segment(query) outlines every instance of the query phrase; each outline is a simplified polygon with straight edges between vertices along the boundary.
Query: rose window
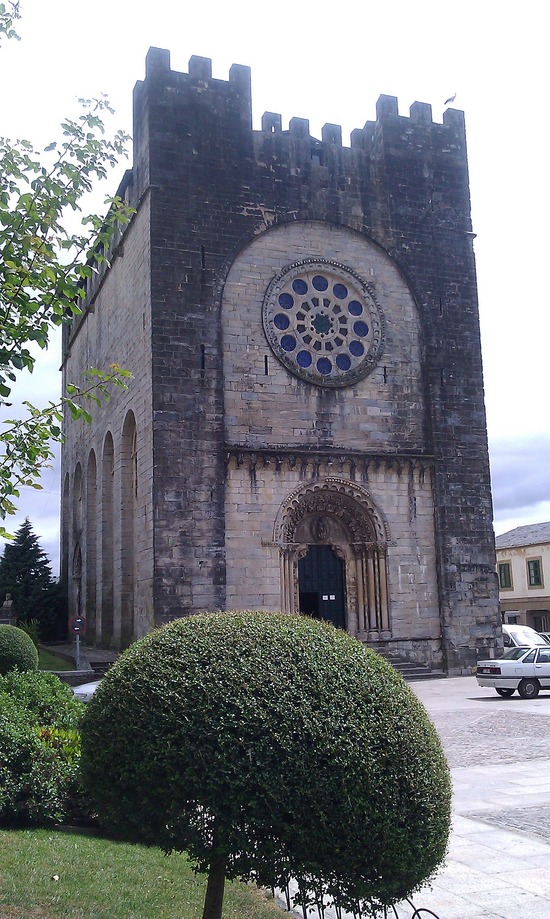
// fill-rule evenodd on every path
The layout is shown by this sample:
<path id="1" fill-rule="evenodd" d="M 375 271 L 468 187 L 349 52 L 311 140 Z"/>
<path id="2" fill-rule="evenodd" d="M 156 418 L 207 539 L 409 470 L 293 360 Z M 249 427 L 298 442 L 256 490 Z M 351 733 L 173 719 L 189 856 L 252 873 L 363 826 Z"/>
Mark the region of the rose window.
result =
<path id="1" fill-rule="evenodd" d="M 263 306 L 263 325 L 270 345 L 277 358 L 296 376 L 320 386 L 345 386 L 356 382 L 371 372 L 381 353 L 383 341 L 383 317 L 370 286 L 357 274 L 345 266 L 325 260 L 303 260 L 288 267 L 272 281 L 266 293 Z"/>

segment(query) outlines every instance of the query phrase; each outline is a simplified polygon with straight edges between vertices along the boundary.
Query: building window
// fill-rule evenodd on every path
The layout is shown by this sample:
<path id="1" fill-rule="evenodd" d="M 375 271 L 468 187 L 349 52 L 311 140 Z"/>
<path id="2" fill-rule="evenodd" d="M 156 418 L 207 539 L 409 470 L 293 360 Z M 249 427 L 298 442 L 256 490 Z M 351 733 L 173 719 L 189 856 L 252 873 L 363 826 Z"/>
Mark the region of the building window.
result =
<path id="1" fill-rule="evenodd" d="M 502 562 L 504 563 L 499 563 L 498 567 L 499 585 L 500 589 L 511 589 L 512 587 L 511 566 L 510 562 Z"/>
<path id="2" fill-rule="evenodd" d="M 324 259 L 304 259 L 288 266 L 273 279 L 266 292 L 263 307 L 263 323 L 268 342 L 277 358 L 291 373 L 314 385 L 328 387 L 340 387 L 354 384 L 372 372 L 377 363 L 383 348 L 385 323 L 383 315 L 372 288 L 363 278 L 344 265 Z"/>
<path id="3" fill-rule="evenodd" d="M 537 631 L 543 633 L 550 633 L 550 613 L 546 610 L 541 610 L 539 611 L 532 611 L 533 623 L 533 627 Z"/>
<path id="4" fill-rule="evenodd" d="M 541 559 L 529 559 L 527 561 L 527 565 L 528 587 L 543 587 Z"/>

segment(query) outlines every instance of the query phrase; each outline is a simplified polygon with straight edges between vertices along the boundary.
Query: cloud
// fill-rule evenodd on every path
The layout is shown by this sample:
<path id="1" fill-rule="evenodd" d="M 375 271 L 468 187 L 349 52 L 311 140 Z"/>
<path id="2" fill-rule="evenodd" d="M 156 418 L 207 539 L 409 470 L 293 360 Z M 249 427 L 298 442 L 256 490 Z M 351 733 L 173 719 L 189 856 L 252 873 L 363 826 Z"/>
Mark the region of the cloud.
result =
<path id="1" fill-rule="evenodd" d="M 42 547 L 50 558 L 53 574 L 57 576 L 59 569 L 59 525 L 60 503 L 60 447 L 55 443 L 52 447 L 55 455 L 50 465 L 43 470 L 40 479 L 41 490 L 28 487 L 21 488 L 21 497 L 17 502 L 18 510 L 17 514 L 4 520 L 3 524 L 9 533 L 14 533 L 28 516 Z M 33 373 L 25 371 L 20 373 L 13 391 L 12 405 L 2 409 L 0 413 L 0 430 L 8 419 L 25 417 L 27 413 L 22 403 L 25 399 L 38 406 L 44 406 L 51 402 L 58 402 L 61 378 L 58 372 L 60 361 L 60 337 L 58 331 L 54 331 L 47 351 L 35 350 L 36 362 Z M 0 552 L 3 552 L 3 541 L 0 539 Z"/>
<path id="2" fill-rule="evenodd" d="M 533 522 L 541 522 L 550 518 L 550 432 L 515 438 L 500 438 L 490 441 L 490 451 L 495 527 L 498 532 L 503 532 L 503 525 L 508 528 Z"/>
<path id="3" fill-rule="evenodd" d="M 51 563 L 53 576 L 57 576 L 59 572 L 59 560 L 60 548 L 59 544 L 60 514 L 60 471 L 59 448 L 56 444 L 56 454 L 51 467 L 44 470 L 40 479 L 41 489 L 21 488 L 21 498 L 18 501 L 18 512 L 14 517 L 9 517 L 3 522 L 6 529 L 13 534 L 21 525 L 26 517 L 28 517 L 42 547 L 48 556 Z M 3 550 L 4 541 L 0 540 L 0 554 Z"/>

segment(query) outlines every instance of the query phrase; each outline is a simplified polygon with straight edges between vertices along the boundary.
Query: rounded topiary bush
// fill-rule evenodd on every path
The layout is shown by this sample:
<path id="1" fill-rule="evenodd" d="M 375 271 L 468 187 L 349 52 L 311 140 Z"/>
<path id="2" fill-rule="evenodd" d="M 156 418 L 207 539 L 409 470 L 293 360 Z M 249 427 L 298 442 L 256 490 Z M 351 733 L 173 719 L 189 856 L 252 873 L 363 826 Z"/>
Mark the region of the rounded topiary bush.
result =
<path id="1" fill-rule="evenodd" d="M 28 671 L 38 669 L 38 652 L 31 638 L 22 630 L 14 626 L 6 625 L 0 625 L 0 675 L 6 674 L 11 670 Z"/>
<path id="2" fill-rule="evenodd" d="M 200 869 L 230 877 L 254 878 L 267 886 L 282 886 L 289 877 L 295 877 L 307 902 L 306 890 L 332 895 L 343 907 L 392 904 L 415 890 L 431 876 L 445 855 L 450 823 L 450 778 L 440 741 L 422 705 L 404 681 L 386 661 L 343 632 L 309 618 L 280 614 L 240 612 L 195 616 L 175 621 L 135 643 L 108 672 L 85 712 L 82 729 L 83 780 L 104 825 L 128 838 L 188 853 Z"/>

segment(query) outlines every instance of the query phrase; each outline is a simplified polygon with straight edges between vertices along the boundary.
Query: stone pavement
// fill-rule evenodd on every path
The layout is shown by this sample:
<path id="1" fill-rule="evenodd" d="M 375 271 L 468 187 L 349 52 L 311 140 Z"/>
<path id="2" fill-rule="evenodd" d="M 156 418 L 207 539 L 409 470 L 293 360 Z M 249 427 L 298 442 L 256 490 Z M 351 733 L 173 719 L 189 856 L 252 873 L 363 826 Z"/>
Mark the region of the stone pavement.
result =
<path id="1" fill-rule="evenodd" d="M 80 641 L 80 660 L 82 669 L 90 669 L 91 662 L 102 661 L 115 662 L 119 656 L 119 652 L 108 649 L 103 649 L 85 645 L 85 641 Z M 76 643 L 74 639 L 65 642 L 51 643 L 44 644 L 44 648 L 53 653 L 57 653 L 71 661 L 76 661 Z"/>
<path id="2" fill-rule="evenodd" d="M 452 772 L 453 784 L 453 822 L 448 859 L 431 885 L 413 897 L 416 908 L 434 912 L 439 919 L 550 919 L 550 692 L 542 693 L 537 700 L 502 699 L 492 690 L 479 688 L 473 676 L 413 683 L 412 687 L 427 709 L 442 739 Z M 411 919 L 412 909 L 398 908 L 399 919 Z M 334 910 L 326 910 L 324 919 L 336 919 Z M 420 911 L 419 919 L 431 914 Z M 316 914 L 309 914 L 308 919 L 317 919 Z"/>
<path id="3" fill-rule="evenodd" d="M 79 665 L 77 666 L 76 642 L 74 640 L 60 643 L 47 643 L 41 646 L 47 650 L 57 654 L 74 663 L 77 668 L 73 671 L 63 671 L 59 673 L 60 679 L 71 686 L 76 687 L 95 679 L 99 679 L 106 670 L 119 656 L 118 652 L 90 647 L 81 642 L 80 646 Z"/>
<path id="4" fill-rule="evenodd" d="M 509 699 L 500 699 L 493 690 L 479 688 L 474 676 L 413 685 L 415 691 L 427 709 L 441 736 L 452 772 L 453 784 L 453 826 L 447 863 L 434 882 L 432 891 L 418 896 L 418 903 L 431 909 L 444 919 L 550 919 L 550 731 L 550 694 L 544 692 L 538 699 L 526 702 L 516 695 Z"/>

